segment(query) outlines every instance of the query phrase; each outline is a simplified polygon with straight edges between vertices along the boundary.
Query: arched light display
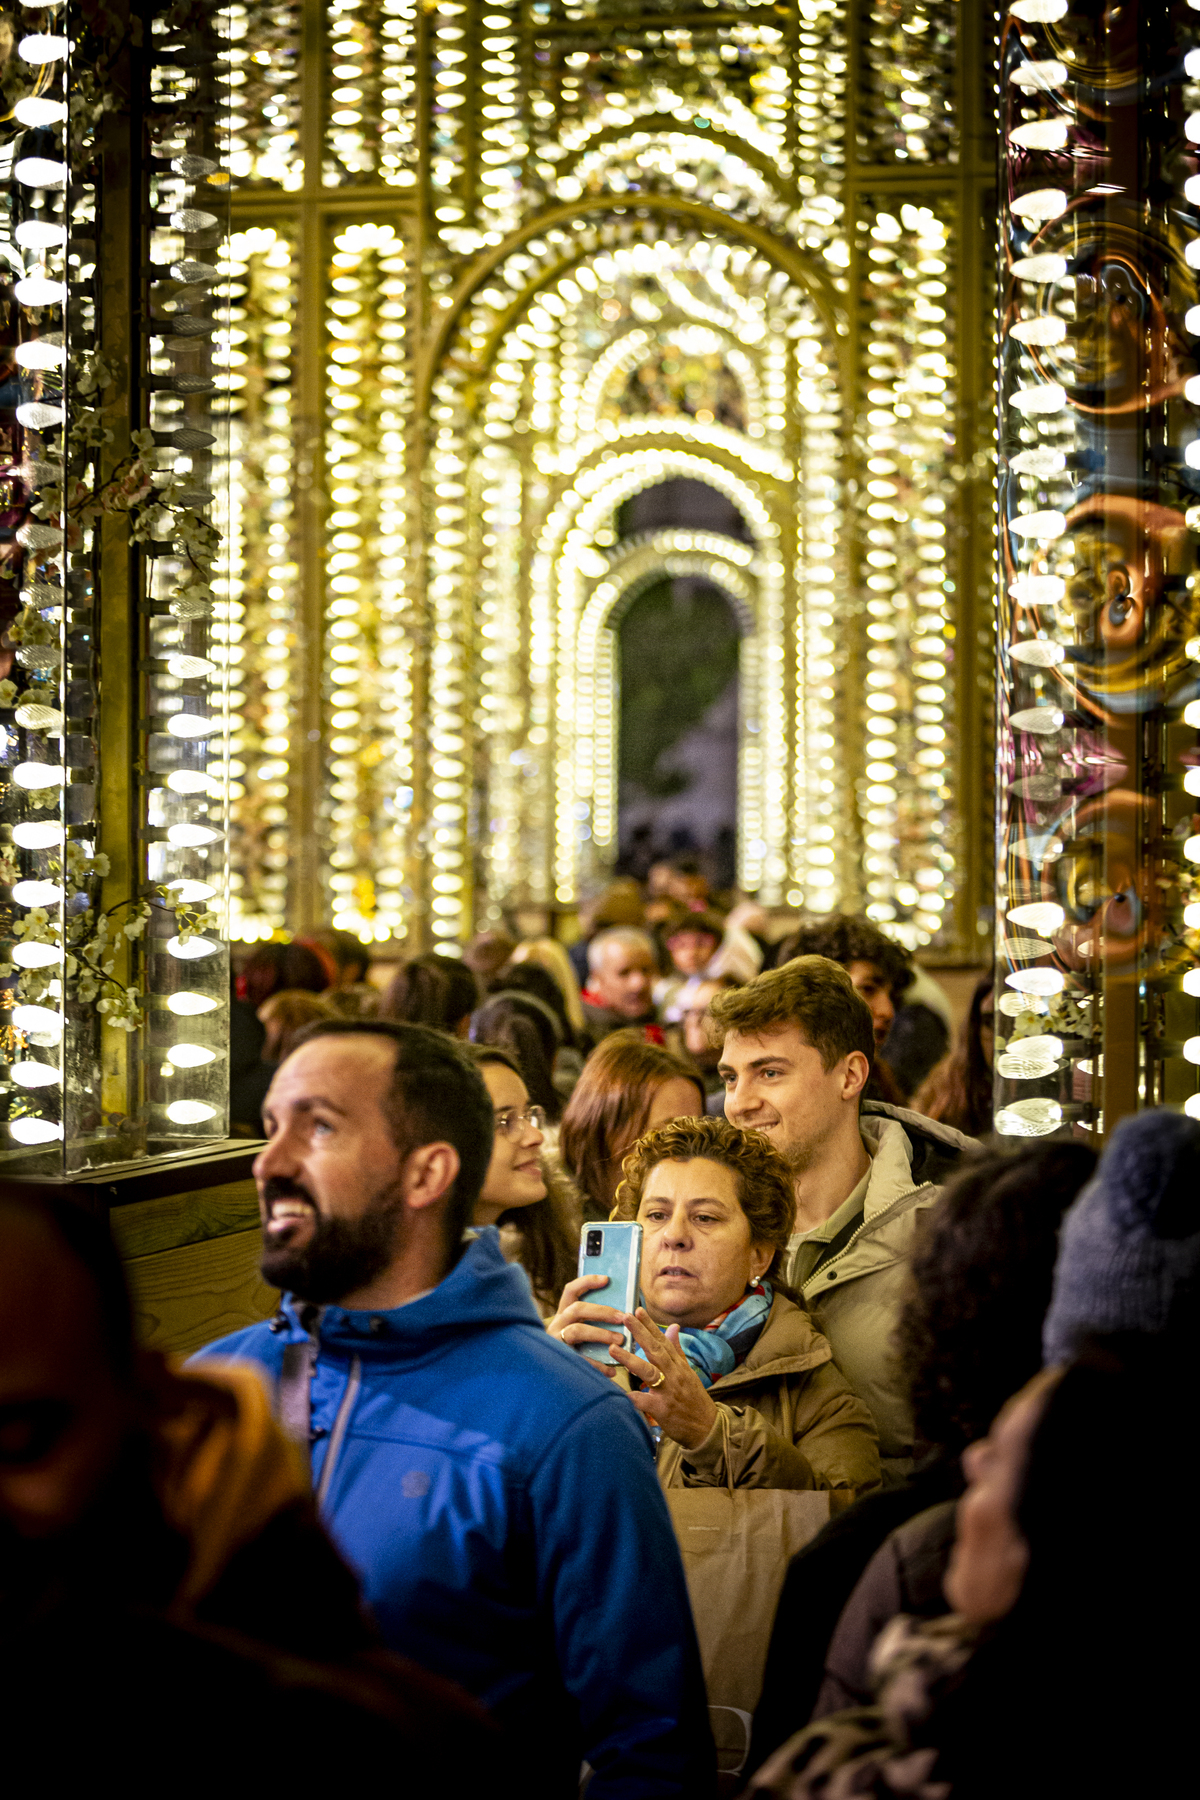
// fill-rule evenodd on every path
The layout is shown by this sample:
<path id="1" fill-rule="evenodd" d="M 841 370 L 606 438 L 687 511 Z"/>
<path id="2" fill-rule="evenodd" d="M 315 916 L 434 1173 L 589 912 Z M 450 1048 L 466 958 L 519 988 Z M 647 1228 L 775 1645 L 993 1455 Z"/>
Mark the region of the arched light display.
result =
<path id="1" fill-rule="evenodd" d="M 975 518 L 963 496 L 978 477 L 976 400 L 964 404 L 959 334 L 982 340 L 983 288 L 955 295 L 964 213 L 978 218 L 990 171 L 959 130 L 960 7 L 941 0 L 866 5 L 853 33 L 836 0 L 650 16 L 613 4 L 333 0 L 319 70 L 299 60 L 303 93 L 323 96 L 318 114 L 295 113 L 298 26 L 289 14 L 233 7 L 238 243 L 270 230 L 292 250 L 245 250 L 247 294 L 273 254 L 296 273 L 290 454 L 313 475 L 293 492 L 300 587 L 288 644 L 289 751 L 239 759 L 233 879 L 246 935 L 288 925 L 332 917 L 366 936 L 454 945 L 513 906 L 569 915 L 613 855 L 615 723 L 601 590 L 635 547 L 618 543 L 617 508 L 627 496 L 683 470 L 731 498 L 749 527 L 755 631 L 744 640 L 738 872 L 748 890 L 813 911 L 864 907 L 908 944 L 974 955 L 979 935 L 963 866 L 979 821 L 959 817 L 960 726 L 976 729 L 979 681 L 976 594 L 985 559 L 963 560 Z M 255 396 L 272 392 L 255 304 L 246 308 L 244 441 L 276 429 Z M 266 570 L 253 536 L 267 454 L 258 449 L 234 463 L 241 534 L 229 557 Z M 264 859 L 270 808 L 286 806 L 293 860 L 282 890 Z M 241 622 L 246 705 L 268 654 L 258 634 Z"/>

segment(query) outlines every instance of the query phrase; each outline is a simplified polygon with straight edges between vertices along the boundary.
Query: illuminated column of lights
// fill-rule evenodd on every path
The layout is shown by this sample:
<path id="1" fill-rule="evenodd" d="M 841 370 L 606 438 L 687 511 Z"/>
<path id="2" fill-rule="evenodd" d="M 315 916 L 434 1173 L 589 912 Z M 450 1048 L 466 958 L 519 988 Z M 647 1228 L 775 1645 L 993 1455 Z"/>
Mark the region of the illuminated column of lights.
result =
<path id="1" fill-rule="evenodd" d="M 329 347 L 327 463 L 330 507 L 327 522 L 325 622 L 330 781 L 324 819 L 332 922 L 369 940 L 401 933 L 405 917 L 403 894 L 405 842 L 411 800 L 411 647 L 404 610 L 406 554 L 404 434 L 411 398 L 404 343 L 406 257 L 392 225 L 353 224 L 335 236 L 326 301 L 326 331 Z"/>
<path id="2" fill-rule="evenodd" d="M 951 161 L 958 147 L 954 116 L 956 36 L 960 9 L 955 0 L 872 0 L 865 23 L 867 56 L 863 59 L 867 76 L 866 91 L 859 99 L 859 130 L 864 143 L 866 160 L 924 163 Z"/>
<path id="3" fill-rule="evenodd" d="M 429 690 L 430 796 L 427 855 L 431 869 L 430 929 L 434 938 L 448 947 L 469 934 L 472 846 L 467 835 L 471 788 L 472 686 L 474 622 L 465 601 L 463 578 L 466 538 L 466 462 L 452 385 L 442 381 L 434 390 L 431 462 L 439 478 L 427 503 L 430 577 L 428 587 L 432 639 L 429 655 Z"/>
<path id="4" fill-rule="evenodd" d="M 414 130 L 416 10 L 415 0 L 331 0 L 326 13 L 328 44 L 324 178 L 330 184 L 345 181 L 376 182 L 401 188 L 413 186 L 416 179 Z"/>
<path id="5" fill-rule="evenodd" d="M 463 154 L 468 123 L 464 111 L 471 72 L 467 43 L 469 22 L 467 6 L 441 0 L 430 16 L 431 76 L 432 100 L 430 176 L 431 190 L 427 199 L 436 229 L 449 249 L 471 250 L 476 244 L 475 236 L 466 223 L 468 198 Z"/>
<path id="6" fill-rule="evenodd" d="M 948 214 L 906 203 L 874 215 L 867 228 L 864 290 L 867 429 L 865 726 L 867 761 L 860 806 L 865 828 L 868 914 L 911 949 L 938 941 L 956 882 L 947 766 L 952 725 L 953 575 L 947 559 L 948 466 L 952 456 L 954 355 L 948 311 L 946 252 L 952 226 Z"/>
<path id="7" fill-rule="evenodd" d="M 233 4 L 216 16 L 217 30 L 230 42 L 226 58 L 228 72 L 217 79 L 231 89 L 229 169 L 240 183 L 276 185 L 290 192 L 302 187 L 304 175 L 300 135 L 302 12 L 300 0 L 252 0 L 252 4 Z"/>
<path id="8" fill-rule="evenodd" d="M 18 136 L 10 139 L 3 178 L 6 278 L 13 281 L 11 315 L 13 387 L 6 397 L 12 504 L 20 510 L 11 569 L 20 584 L 18 618 L 6 641 L 17 646 L 4 709 L 2 768 L 5 822 L 0 828 L 0 879 L 5 883 L 4 974 L 17 980 L 6 1025 L 3 1163 L 34 1151 L 37 1167 L 56 1170 L 63 1156 L 48 1147 L 78 1138 L 88 1109 L 99 1103 L 96 1044 L 76 1025 L 63 988 L 67 888 L 96 888 L 72 871 L 72 857 L 89 857 L 95 849 L 97 737 L 89 703 L 70 705 L 66 671 L 69 641 L 74 637 L 75 687 L 92 687 L 94 670 L 80 654 L 79 629 L 89 623 L 93 599 L 87 542 L 68 550 L 61 465 L 70 402 L 68 357 L 80 364 L 97 339 L 94 310 L 87 302 L 94 257 L 68 259 L 68 235 L 93 239 L 95 194 L 90 181 L 72 181 L 67 161 L 69 42 L 49 12 L 44 29 L 21 24 L 10 71 Z M 79 296 L 74 324 L 66 303 L 73 283 Z M 66 730 L 80 734 L 70 769 Z M 76 802 L 74 830 L 68 796 Z"/>
<path id="9" fill-rule="evenodd" d="M 521 696 L 524 636 L 520 599 L 522 548 L 522 487 L 519 463 L 500 445 L 490 445 L 484 453 L 480 475 L 485 527 L 480 565 L 480 727 L 488 752 L 488 811 L 484 840 L 488 895 L 521 898 L 527 876 L 522 852 L 523 784 L 528 755 L 523 742 L 525 722 Z M 499 906 L 487 922 L 499 922 Z"/>
<path id="10" fill-rule="evenodd" d="M 795 390 L 802 420 L 796 474 L 799 534 L 796 587 L 800 600 L 797 634 L 796 755 L 793 775 L 792 820 L 789 903 L 817 912 L 836 910 L 841 900 L 837 874 L 847 850 L 845 764 L 840 737 L 840 668 L 845 636 L 836 629 L 837 547 L 840 519 L 838 472 L 840 412 L 835 357 L 815 316 L 798 320 L 794 328 Z"/>
<path id="11" fill-rule="evenodd" d="M 288 800 L 297 765 L 296 721 L 291 696 L 297 678 L 298 580 L 294 486 L 294 329 L 299 281 L 292 238 L 274 227 L 258 226 L 232 234 L 217 292 L 228 301 L 227 324 L 216 333 L 215 383 L 230 396 L 229 476 L 218 492 L 216 519 L 223 536 L 212 631 L 214 663 L 225 669 L 229 718 L 230 872 L 230 936 L 237 941 L 268 938 L 287 923 Z"/>
<path id="12" fill-rule="evenodd" d="M 497 242 L 518 221 L 520 206 L 520 138 L 517 39 L 504 12 L 493 11 L 484 15 L 481 64 L 482 132 L 479 220 L 487 242 Z"/>
<path id="13" fill-rule="evenodd" d="M 216 389 L 213 348 L 216 331 L 227 330 L 230 296 L 217 294 L 234 272 L 219 248 L 227 227 L 228 171 L 208 152 L 224 138 L 221 100 L 205 103 L 203 70 L 229 66 L 229 53 L 208 22 L 184 35 L 171 29 L 155 37 L 155 51 L 169 57 L 154 72 L 153 91 L 160 107 L 152 133 L 149 252 L 149 423 L 155 441 L 153 482 L 160 503 L 144 529 L 146 603 L 141 714 L 146 894 L 165 895 L 176 910 L 153 904 L 144 937 L 143 975 L 150 1006 L 145 1083 L 151 1145 L 180 1147 L 225 1135 L 228 1098 L 227 1025 L 228 760 L 223 741 L 228 716 L 223 674 L 212 653 L 217 599 L 215 491 L 228 467 L 228 398 Z"/>

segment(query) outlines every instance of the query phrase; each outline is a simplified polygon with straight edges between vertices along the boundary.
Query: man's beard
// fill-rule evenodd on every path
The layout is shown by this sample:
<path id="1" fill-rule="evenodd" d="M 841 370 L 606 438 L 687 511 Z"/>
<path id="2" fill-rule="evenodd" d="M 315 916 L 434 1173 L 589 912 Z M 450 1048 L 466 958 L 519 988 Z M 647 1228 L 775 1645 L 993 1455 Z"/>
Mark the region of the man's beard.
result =
<path id="1" fill-rule="evenodd" d="M 260 1269 L 266 1282 L 301 1299 L 319 1305 L 335 1303 L 375 1281 L 401 1253 L 407 1232 L 404 1197 L 396 1181 L 373 1195 L 364 1214 L 353 1220 L 321 1216 L 306 1188 L 286 1178 L 271 1178 L 264 1184 L 263 1199 L 269 1213 L 272 1202 L 295 1196 L 313 1208 L 314 1221 L 310 1237 L 303 1246 L 293 1249 L 285 1243 L 276 1248 L 265 1242 Z"/>

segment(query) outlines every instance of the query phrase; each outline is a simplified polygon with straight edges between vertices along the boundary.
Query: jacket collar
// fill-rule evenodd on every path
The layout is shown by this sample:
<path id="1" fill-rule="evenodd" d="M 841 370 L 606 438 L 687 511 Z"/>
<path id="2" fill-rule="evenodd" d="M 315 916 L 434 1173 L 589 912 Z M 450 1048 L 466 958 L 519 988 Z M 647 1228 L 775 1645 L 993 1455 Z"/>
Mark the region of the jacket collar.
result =
<path id="1" fill-rule="evenodd" d="M 771 1380 L 783 1375 L 808 1371 L 832 1360 L 832 1351 L 827 1341 L 816 1328 L 807 1312 L 783 1295 L 777 1293 L 759 1338 L 741 1365 L 712 1384 L 711 1392 L 726 1392 L 740 1385 L 751 1386 L 760 1381 Z"/>

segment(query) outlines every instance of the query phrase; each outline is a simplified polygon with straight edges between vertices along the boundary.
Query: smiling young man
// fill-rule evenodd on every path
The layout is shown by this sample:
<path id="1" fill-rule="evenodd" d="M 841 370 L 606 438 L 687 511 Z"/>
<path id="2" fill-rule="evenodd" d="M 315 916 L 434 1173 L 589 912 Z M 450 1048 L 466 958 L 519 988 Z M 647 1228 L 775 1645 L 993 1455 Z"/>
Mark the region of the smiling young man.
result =
<path id="1" fill-rule="evenodd" d="M 974 1140 L 899 1107 L 861 1100 L 874 1057 L 875 1033 L 871 1010 L 842 966 L 824 957 L 805 955 L 713 999 L 712 1032 L 722 1040 L 720 1071 L 726 1088 L 725 1115 L 738 1129 L 763 1131 L 789 1164 L 795 1187 L 796 1211 L 786 1279 L 803 1294 L 842 1371 L 876 1418 L 885 1477 L 900 1479 L 911 1465 L 914 1435 L 906 1387 L 891 1341 L 905 1291 L 911 1245 L 921 1214 L 938 1198 L 939 1184 Z"/>
<path id="2" fill-rule="evenodd" d="M 317 1502 L 332 1536 L 355 1569 L 389 1646 L 466 1687 L 491 1709 L 521 1751 L 525 1793 L 538 1800 L 574 1796 L 584 1760 L 592 1768 L 591 1800 L 626 1800 L 711 1791 L 712 1755 L 700 1669 L 681 1566 L 645 1431 L 626 1401 L 588 1362 L 552 1340 L 543 1329 L 523 1272 L 504 1261 L 494 1228 L 462 1242 L 492 1156 L 497 1120 L 480 1072 L 449 1037 L 421 1026 L 364 1020 L 317 1023 L 275 1073 L 263 1112 L 269 1143 L 254 1165 L 264 1229 L 263 1275 L 286 1292 L 277 1320 L 225 1338 L 202 1354 L 258 1362 L 276 1388 L 282 1421 L 310 1448 Z"/>

